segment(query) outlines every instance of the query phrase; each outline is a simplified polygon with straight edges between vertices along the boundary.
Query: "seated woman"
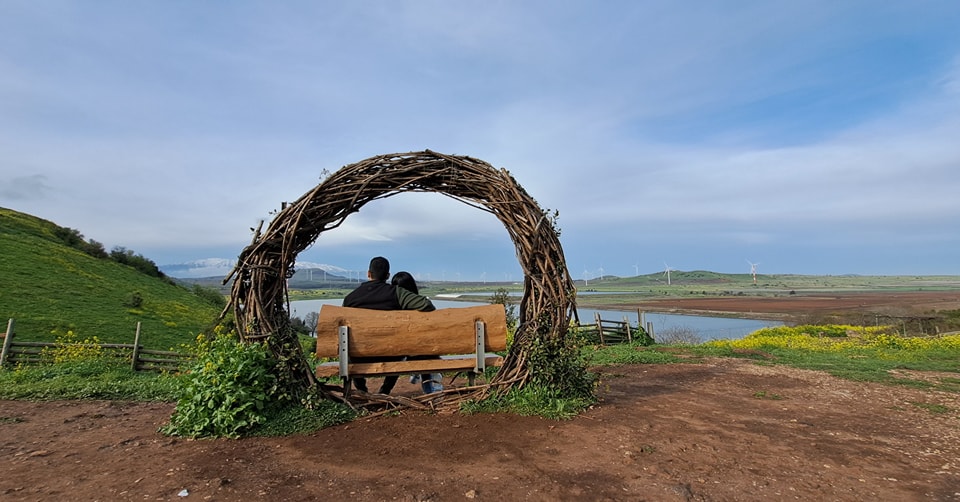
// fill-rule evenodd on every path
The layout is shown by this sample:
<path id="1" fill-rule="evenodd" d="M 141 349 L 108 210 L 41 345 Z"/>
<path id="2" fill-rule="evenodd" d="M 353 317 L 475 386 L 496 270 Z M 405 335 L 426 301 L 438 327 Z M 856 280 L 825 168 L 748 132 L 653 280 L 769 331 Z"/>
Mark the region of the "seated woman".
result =
<path id="1" fill-rule="evenodd" d="M 424 394 L 429 394 L 435 392 L 443 391 L 442 379 L 443 377 L 442 373 L 434 373 L 432 374 L 424 374 L 417 376 L 411 377 L 411 383 L 415 383 L 419 379 L 421 383 L 421 387 Z M 419 288 L 413 276 L 409 273 L 405 271 L 401 271 L 394 274 L 391 280 L 391 284 L 405 289 L 411 292 L 419 294 Z M 411 358 L 416 360 L 416 357 Z"/>

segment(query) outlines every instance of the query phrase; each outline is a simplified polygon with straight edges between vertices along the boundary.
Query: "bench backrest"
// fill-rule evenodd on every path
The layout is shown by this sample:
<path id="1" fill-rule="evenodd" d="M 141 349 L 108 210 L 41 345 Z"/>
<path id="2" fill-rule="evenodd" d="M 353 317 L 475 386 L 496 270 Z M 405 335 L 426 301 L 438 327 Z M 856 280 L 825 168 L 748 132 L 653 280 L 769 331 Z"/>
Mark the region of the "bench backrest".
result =
<path id="1" fill-rule="evenodd" d="M 317 337 L 317 357 L 338 357 L 338 334 L 340 326 L 349 326 L 349 352 L 352 357 L 370 357 L 404 355 L 432 356 L 475 353 L 476 349 L 476 321 L 484 322 L 485 340 L 485 350 L 491 352 L 506 350 L 506 317 L 503 305 L 492 304 L 482 306 L 459 308 L 449 308 L 428 312 L 405 310 L 388 311 L 325 305 L 321 307 L 316 331 Z"/>

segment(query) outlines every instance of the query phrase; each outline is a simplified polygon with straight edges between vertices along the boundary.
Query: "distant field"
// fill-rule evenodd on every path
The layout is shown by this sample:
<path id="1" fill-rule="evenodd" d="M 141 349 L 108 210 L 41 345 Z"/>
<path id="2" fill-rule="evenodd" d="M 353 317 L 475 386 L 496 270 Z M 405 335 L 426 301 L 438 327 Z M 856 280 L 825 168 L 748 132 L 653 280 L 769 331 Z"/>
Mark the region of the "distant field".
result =
<path id="1" fill-rule="evenodd" d="M 602 279 L 578 280 L 574 281 L 580 295 L 577 300 L 591 302 L 591 296 L 604 293 L 618 293 L 616 297 L 605 297 L 605 303 L 628 303 L 655 298 L 702 296 L 744 296 L 775 297 L 824 293 L 906 292 L 917 291 L 960 291 L 960 276 L 858 276 L 758 275 L 756 285 L 749 274 L 723 274 L 705 271 L 673 271 L 669 285 L 662 274 L 652 274 L 627 278 L 606 276 Z M 489 296 L 501 288 L 516 292 L 522 291 L 522 282 L 463 283 L 449 281 L 421 282 L 421 291 L 429 296 L 441 294 L 462 294 L 477 297 Z M 349 292 L 350 288 L 339 287 L 330 289 L 296 289 L 291 292 L 291 299 L 337 298 Z"/>

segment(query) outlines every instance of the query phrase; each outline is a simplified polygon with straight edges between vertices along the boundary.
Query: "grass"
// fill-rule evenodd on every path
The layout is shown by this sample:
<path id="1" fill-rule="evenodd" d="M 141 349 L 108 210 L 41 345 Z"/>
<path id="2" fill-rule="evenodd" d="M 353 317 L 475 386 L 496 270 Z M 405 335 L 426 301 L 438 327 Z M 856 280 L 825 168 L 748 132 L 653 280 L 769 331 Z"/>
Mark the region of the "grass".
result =
<path id="1" fill-rule="evenodd" d="M 940 404 L 927 403 L 923 402 L 911 402 L 911 404 L 917 407 L 928 411 L 934 414 L 945 414 L 949 412 L 950 408 Z"/>
<path id="2" fill-rule="evenodd" d="M 521 389 L 514 388 L 503 394 L 490 397 L 481 401 L 470 401 L 461 404 L 461 411 L 468 414 L 485 413 L 510 413 L 522 416 L 538 416 L 555 420 L 571 419 L 588 407 L 595 401 L 587 398 L 566 398 L 556 395 L 548 389 L 532 385 L 528 385 Z"/>
<path id="3" fill-rule="evenodd" d="M 179 375 L 142 372 L 133 372 L 128 361 L 96 358 L 52 364 L 33 365 L 0 371 L 0 399 L 50 400 L 69 399 L 94 399 L 136 401 L 175 401 L 180 391 Z"/>
<path id="4" fill-rule="evenodd" d="M 291 405 L 270 409 L 267 413 L 265 422 L 254 427 L 246 436 L 277 437 L 299 434 L 305 434 L 328 427 L 351 421 L 358 415 L 355 411 L 345 405 L 331 401 L 323 401 L 318 403 L 311 409 L 295 405 Z"/>
<path id="5" fill-rule="evenodd" d="M 960 336 L 954 335 L 935 338 L 902 337 L 884 332 L 882 328 L 875 328 L 858 337 L 836 336 L 819 336 L 812 334 L 830 330 L 839 333 L 846 333 L 848 326 L 799 326 L 761 329 L 740 340 L 726 340 L 710 342 L 691 348 L 694 353 L 724 357 L 745 357 L 758 360 L 758 364 L 782 364 L 799 368 L 824 371 L 832 375 L 849 380 L 880 383 L 955 392 L 960 389 L 956 378 L 947 377 L 931 381 L 897 376 L 895 370 L 960 373 Z"/>
<path id="6" fill-rule="evenodd" d="M 776 400 L 782 400 L 785 398 L 781 395 L 776 393 L 769 393 L 766 391 L 758 391 L 753 394 L 753 397 L 757 399 Z"/>
<path id="7" fill-rule="evenodd" d="M 137 322 L 141 323 L 141 343 L 148 348 L 166 350 L 191 341 L 195 335 L 212 326 L 220 311 L 218 307 L 184 287 L 139 272 L 131 267 L 109 260 L 95 258 L 63 243 L 54 236 L 57 226 L 50 222 L 0 207 L 0 272 L 4 285 L 0 290 L 0 314 L 4 330 L 8 319 L 14 319 L 16 340 L 53 342 L 56 336 L 72 332 L 80 338 L 96 337 L 103 343 L 133 343 Z M 130 300 L 137 294 L 143 302 L 138 306 Z"/>
<path id="8" fill-rule="evenodd" d="M 803 368 L 822 370 L 846 379 L 916 387 L 951 392 L 960 392 L 960 371 L 957 367 L 958 355 L 947 351 L 919 354 L 916 347 L 892 352 L 846 351 L 820 353 L 807 350 L 771 347 L 766 351 L 739 351 L 717 344 L 648 347 L 632 344 L 586 347 L 581 352 L 592 367 L 628 364 L 669 364 L 679 362 L 695 362 L 707 357 L 746 357 L 755 359 L 758 364 L 780 364 Z M 177 401 L 187 375 L 132 372 L 127 361 L 106 356 L 85 357 L 56 364 L 48 364 L 0 370 L 0 399 L 105 399 L 135 401 Z M 560 420 L 574 417 L 593 403 L 589 398 L 566 398 L 537 385 L 529 385 L 482 401 L 464 403 L 461 410 L 466 413 L 502 412 Z M 267 409 L 267 419 L 253 427 L 244 435 L 265 436 L 281 436 L 304 433 L 352 420 L 356 413 L 341 404 L 321 400 L 310 408 L 288 403 Z M 896 377 L 891 374 L 893 368 L 958 373 L 958 377 L 946 376 L 925 380 Z M 942 405 L 914 401 L 913 405 L 937 414 L 951 411 Z M 764 390 L 757 390 L 752 394 L 756 399 L 779 400 L 784 396 Z"/>

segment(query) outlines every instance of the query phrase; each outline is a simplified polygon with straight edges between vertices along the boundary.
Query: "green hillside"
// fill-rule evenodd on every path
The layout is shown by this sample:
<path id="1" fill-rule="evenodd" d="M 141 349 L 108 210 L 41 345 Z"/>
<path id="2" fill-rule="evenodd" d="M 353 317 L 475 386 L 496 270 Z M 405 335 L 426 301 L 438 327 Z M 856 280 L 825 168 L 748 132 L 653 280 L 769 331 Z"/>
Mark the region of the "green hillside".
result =
<path id="1" fill-rule="evenodd" d="M 72 331 L 80 339 L 95 337 L 106 343 L 132 343 L 138 321 L 142 324 L 141 342 L 149 348 L 167 349 L 193 340 L 196 335 L 213 324 L 221 311 L 207 295 L 198 295 L 182 286 L 175 285 L 163 278 L 154 277 L 105 257 L 97 258 L 77 248 L 101 246 L 94 241 L 77 243 L 78 233 L 45 220 L 0 207 L 0 320 L 3 324 L 0 330 L 6 329 L 8 319 L 14 318 L 17 340 L 54 341 L 57 335 Z"/>

